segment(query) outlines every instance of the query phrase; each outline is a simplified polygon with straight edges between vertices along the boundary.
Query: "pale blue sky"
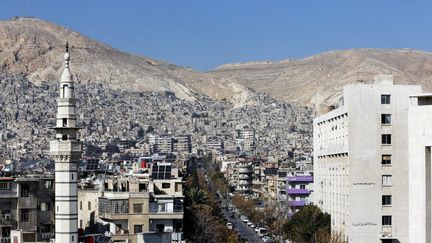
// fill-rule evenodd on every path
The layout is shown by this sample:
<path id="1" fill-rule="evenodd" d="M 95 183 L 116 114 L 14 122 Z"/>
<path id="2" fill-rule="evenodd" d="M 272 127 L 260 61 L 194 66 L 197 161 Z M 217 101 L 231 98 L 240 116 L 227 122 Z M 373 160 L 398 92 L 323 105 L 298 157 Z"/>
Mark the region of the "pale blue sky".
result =
<path id="1" fill-rule="evenodd" d="M 275 60 L 304 57 L 329 50 L 367 47 L 376 48 L 412 48 L 432 51 L 432 1 L 406 0 L 282 0 L 278 1 L 266 0 L 169 0 L 141 1 L 79 0 L 70 1 L 48 0 L 0 0 L 0 19 L 23 15 L 41 18 L 64 26 L 110 45 L 121 50 L 162 60 L 200 70 L 211 70 L 216 66 L 224 63 L 260 60 Z"/>

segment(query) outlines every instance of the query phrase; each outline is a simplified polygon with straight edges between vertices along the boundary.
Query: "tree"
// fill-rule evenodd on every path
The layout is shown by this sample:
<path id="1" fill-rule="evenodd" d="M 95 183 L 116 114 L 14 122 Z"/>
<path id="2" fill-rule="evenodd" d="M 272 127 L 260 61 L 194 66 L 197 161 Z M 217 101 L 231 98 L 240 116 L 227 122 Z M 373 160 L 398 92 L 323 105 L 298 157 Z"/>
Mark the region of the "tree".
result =
<path id="1" fill-rule="evenodd" d="M 299 243 L 320 242 L 324 243 L 330 242 L 330 215 L 321 211 L 317 206 L 311 205 L 307 205 L 293 215 L 283 226 L 284 232 L 285 237 L 295 242 Z M 319 241 L 316 240 L 319 232 Z"/>
<path id="2" fill-rule="evenodd" d="M 194 187 L 192 188 L 191 188 L 185 192 L 185 198 L 186 202 L 185 202 L 187 207 L 194 207 L 198 205 L 206 205 L 208 201 L 208 200 L 207 196 L 205 192 L 199 188 Z"/>

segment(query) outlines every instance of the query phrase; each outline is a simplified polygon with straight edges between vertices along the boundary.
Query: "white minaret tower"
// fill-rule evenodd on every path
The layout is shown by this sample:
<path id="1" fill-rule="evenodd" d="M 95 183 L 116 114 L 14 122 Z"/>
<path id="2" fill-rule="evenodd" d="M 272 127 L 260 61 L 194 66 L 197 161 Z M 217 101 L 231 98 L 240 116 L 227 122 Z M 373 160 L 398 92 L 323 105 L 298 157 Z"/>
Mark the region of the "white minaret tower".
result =
<path id="1" fill-rule="evenodd" d="M 55 243 L 78 243 L 78 236 L 77 232 L 78 228 L 77 201 L 77 176 L 78 164 L 82 154 L 82 146 L 80 141 L 76 135 L 79 129 L 76 125 L 76 100 L 74 97 L 74 86 L 73 77 L 69 69 L 69 56 L 68 45 L 66 42 L 66 52 L 64 56 L 64 70 L 61 76 L 60 87 L 60 95 L 57 101 L 58 109 L 57 114 L 56 125 L 54 128 L 56 134 L 55 140 L 50 142 L 50 152 L 55 161 Z"/>

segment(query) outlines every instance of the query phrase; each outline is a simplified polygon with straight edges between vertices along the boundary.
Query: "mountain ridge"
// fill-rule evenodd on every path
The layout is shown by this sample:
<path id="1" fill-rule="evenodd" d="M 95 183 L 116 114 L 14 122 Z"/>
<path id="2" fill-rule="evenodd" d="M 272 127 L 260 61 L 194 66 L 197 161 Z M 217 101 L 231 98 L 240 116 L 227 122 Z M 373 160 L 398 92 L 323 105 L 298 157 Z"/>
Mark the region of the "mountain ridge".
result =
<path id="1" fill-rule="evenodd" d="M 414 49 L 386 49 L 366 48 L 329 51 L 298 59 L 286 59 L 278 61 L 258 61 L 220 65 L 214 70 L 204 73 L 151 58 L 123 52 L 84 35 L 47 21 L 34 18 L 18 18 L 0 21 L 0 71 L 23 74 L 31 81 L 37 83 L 41 81 L 57 80 L 62 70 L 63 45 L 67 40 L 71 46 L 71 68 L 77 82 L 101 82 L 115 89 L 146 91 L 173 91 L 180 99 L 193 100 L 202 95 L 218 100 L 226 99 L 240 107 L 246 104 L 258 104 L 257 92 L 266 94 L 275 99 L 312 107 L 321 112 L 339 100 L 344 85 L 366 80 L 372 80 L 375 75 L 392 73 L 396 84 L 421 84 L 427 92 L 432 90 L 432 53 Z"/>

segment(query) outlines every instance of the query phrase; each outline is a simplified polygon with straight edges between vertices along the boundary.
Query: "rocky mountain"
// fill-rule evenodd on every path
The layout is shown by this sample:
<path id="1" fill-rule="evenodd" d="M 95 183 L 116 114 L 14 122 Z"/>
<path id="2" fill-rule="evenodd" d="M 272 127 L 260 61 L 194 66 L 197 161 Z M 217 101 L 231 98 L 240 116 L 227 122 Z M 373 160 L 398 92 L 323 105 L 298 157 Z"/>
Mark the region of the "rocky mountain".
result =
<path id="1" fill-rule="evenodd" d="M 239 83 L 226 78 L 211 74 L 204 74 L 182 67 L 144 57 L 126 53 L 118 50 L 63 27 L 35 18 L 15 18 L 0 22 L 0 71 L 12 73 L 20 73 L 26 75 L 28 79 L 36 83 L 43 81 L 57 80 L 62 70 L 62 59 L 65 41 L 68 41 L 71 48 L 71 68 L 78 82 L 100 82 L 106 84 L 111 88 L 138 91 L 174 91 L 178 97 L 188 100 L 194 100 L 197 94 L 203 94 L 216 99 L 229 98 L 241 103 L 249 102 L 252 91 Z"/>
<path id="2" fill-rule="evenodd" d="M 41 81 L 57 80 L 61 73 L 64 44 L 67 39 L 71 45 L 72 63 L 71 67 L 77 82 L 94 82 L 106 84 L 110 88 L 131 91 L 174 91 L 177 97 L 188 100 L 194 100 L 201 94 L 217 100 L 227 100 L 239 107 L 245 104 L 258 104 L 257 93 L 264 93 L 276 99 L 313 107 L 322 111 L 339 100 L 343 85 L 360 81 L 367 82 L 378 74 L 394 74 L 395 84 L 421 84 L 427 90 L 432 90 L 432 53 L 407 49 L 399 50 L 357 49 L 327 52 L 302 59 L 292 60 L 254 62 L 222 65 L 213 71 L 205 73 L 144 57 L 123 52 L 60 26 L 34 18 L 16 18 L 0 22 L 0 71 L 24 74 L 28 79 L 37 84 Z"/>
<path id="3" fill-rule="evenodd" d="M 333 104 L 340 98 L 343 86 L 348 83 L 369 82 L 376 74 L 393 74 L 395 84 L 422 84 L 425 90 L 432 90 L 432 53 L 408 49 L 398 50 L 363 49 L 354 49 L 342 51 L 333 51 L 298 60 L 287 60 L 276 62 L 254 62 L 222 65 L 211 73 L 229 78 L 234 78 L 244 85 L 255 90 L 263 92 L 277 99 L 305 104 L 316 108 L 322 111 L 329 105 Z"/>

